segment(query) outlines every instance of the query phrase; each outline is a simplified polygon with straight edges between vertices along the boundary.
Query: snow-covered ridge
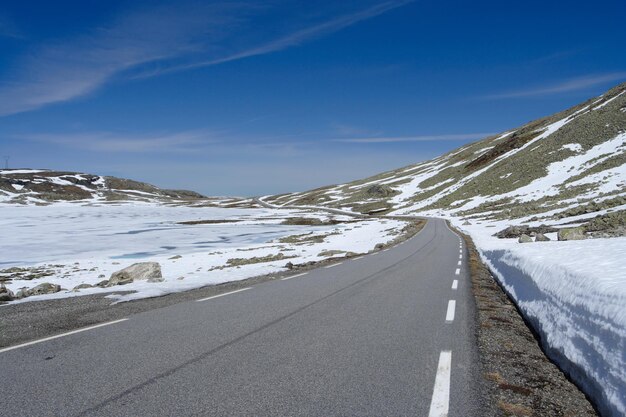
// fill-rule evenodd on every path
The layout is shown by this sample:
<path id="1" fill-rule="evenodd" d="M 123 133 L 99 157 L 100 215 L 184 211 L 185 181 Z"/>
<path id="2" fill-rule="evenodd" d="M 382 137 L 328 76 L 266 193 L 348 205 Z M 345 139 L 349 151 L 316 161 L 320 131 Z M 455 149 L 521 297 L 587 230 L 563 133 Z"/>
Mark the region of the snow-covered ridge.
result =
<path id="1" fill-rule="evenodd" d="M 161 201 L 171 199 L 179 199 L 186 200 L 204 197 L 194 192 L 171 190 L 163 190 L 149 184 L 119 178 L 80 173 L 51 171 L 52 170 L 19 169 L 11 170 L 0 170 L 0 203 L 39 204 L 45 204 L 61 201 L 76 201 L 84 203 L 102 203 L 112 201 L 128 200 Z"/>
<path id="2" fill-rule="evenodd" d="M 626 84 L 622 84 L 599 97 L 545 119 L 530 123 L 517 129 L 467 145 L 433 160 L 350 183 L 327 187 L 315 190 L 270 197 L 266 201 L 278 205 L 309 205 L 333 207 L 366 213 L 373 209 L 384 209 L 391 214 L 410 214 L 425 210 L 454 208 L 454 214 L 461 215 L 499 214 L 504 217 L 519 216 L 525 214 L 524 205 L 539 215 L 562 206 L 561 202 L 572 198 L 574 193 L 584 203 L 605 195 L 624 196 L 626 125 Z M 389 191 L 383 194 L 368 191 L 381 185 Z"/>

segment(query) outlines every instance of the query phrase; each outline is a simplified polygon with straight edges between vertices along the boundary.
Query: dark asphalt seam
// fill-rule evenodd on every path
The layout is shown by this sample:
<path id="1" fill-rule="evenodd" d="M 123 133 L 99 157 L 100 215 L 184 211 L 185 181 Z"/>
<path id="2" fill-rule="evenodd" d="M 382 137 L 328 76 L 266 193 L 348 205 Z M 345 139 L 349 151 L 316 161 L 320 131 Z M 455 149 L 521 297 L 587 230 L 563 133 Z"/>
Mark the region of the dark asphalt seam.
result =
<path id="1" fill-rule="evenodd" d="M 199 362 L 207 358 L 216 353 L 272 326 L 288 319 L 338 294 L 358 285 L 363 284 L 374 279 L 378 276 L 417 254 L 431 243 L 437 236 L 437 225 L 435 222 L 435 232 L 432 238 L 427 242 L 409 255 L 395 263 L 381 270 L 367 276 L 353 283 L 330 294 L 308 304 L 288 314 L 270 322 L 260 327 L 234 339 L 166 371 L 159 374 L 114 396 L 110 397 L 102 402 L 78 414 L 78 416 L 84 416 L 101 409 L 109 404 L 129 395 L 164 378 L 172 375 L 181 369 Z"/>

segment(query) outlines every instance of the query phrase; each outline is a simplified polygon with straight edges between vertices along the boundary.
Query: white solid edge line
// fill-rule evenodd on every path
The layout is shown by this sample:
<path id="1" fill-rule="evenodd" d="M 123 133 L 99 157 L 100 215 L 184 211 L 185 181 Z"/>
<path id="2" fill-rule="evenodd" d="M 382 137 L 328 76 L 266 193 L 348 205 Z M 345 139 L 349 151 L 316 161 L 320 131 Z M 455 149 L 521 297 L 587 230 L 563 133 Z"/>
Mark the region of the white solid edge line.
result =
<path id="1" fill-rule="evenodd" d="M 458 287 L 458 280 L 454 279 L 456 280 L 453 280 L 452 286 L 452 290 L 456 290 Z"/>
<path id="2" fill-rule="evenodd" d="M 340 265 L 342 263 L 338 263 L 330 265 L 323 267 L 327 269 L 330 268 Z"/>
<path id="3" fill-rule="evenodd" d="M 447 417 L 449 409 L 450 385 L 451 361 L 451 351 L 442 351 L 440 354 L 431 402 L 428 417 Z"/>
<path id="4" fill-rule="evenodd" d="M 248 290 L 252 287 L 249 287 L 245 288 L 229 292 L 209 297 L 196 300 L 196 302 L 200 302 L 209 300 L 221 297 L 232 294 L 240 292 L 247 290 Z"/>
<path id="5" fill-rule="evenodd" d="M 454 300 L 449 300 L 446 315 L 446 322 L 452 322 L 454 319 L 455 315 L 455 311 L 456 301 Z"/>
<path id="6" fill-rule="evenodd" d="M 70 335 L 94 329 L 101 327 L 110 325 L 114 324 L 128 320 L 128 318 L 123 318 L 125 319 L 121 319 L 104 323 L 75 330 L 41 339 L 17 345 L 1 349 L 0 348 L 0 353 L 6 352 L 12 350 L 28 346 L 51 340 Z"/>
<path id="7" fill-rule="evenodd" d="M 457 268 L 455 271 L 455 275 L 459 275 L 460 273 L 460 268 Z"/>
<path id="8" fill-rule="evenodd" d="M 364 256 L 358 256 L 360 257 L 352 258 L 352 260 L 358 260 L 363 259 Z"/>
<path id="9" fill-rule="evenodd" d="M 306 273 L 301 273 L 299 274 L 283 278 L 280 279 L 283 280 L 288 280 L 294 278 L 300 277 L 308 274 Z"/>

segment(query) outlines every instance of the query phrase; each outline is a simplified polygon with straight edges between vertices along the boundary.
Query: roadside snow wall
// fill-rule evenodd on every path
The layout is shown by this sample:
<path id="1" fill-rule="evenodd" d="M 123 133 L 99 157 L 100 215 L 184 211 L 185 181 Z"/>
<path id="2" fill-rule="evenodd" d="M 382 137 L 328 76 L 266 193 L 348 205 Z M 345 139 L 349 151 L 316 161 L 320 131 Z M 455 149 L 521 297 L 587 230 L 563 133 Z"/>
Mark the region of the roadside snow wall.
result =
<path id="1" fill-rule="evenodd" d="M 622 272 L 626 264 L 626 241 L 620 239 L 597 239 L 597 241 L 559 242 L 559 249 L 540 244 L 528 244 L 510 249 L 480 251 L 483 261 L 487 264 L 539 336 L 542 346 L 550 358 L 554 361 L 593 399 L 603 416 L 626 416 L 626 275 Z"/>

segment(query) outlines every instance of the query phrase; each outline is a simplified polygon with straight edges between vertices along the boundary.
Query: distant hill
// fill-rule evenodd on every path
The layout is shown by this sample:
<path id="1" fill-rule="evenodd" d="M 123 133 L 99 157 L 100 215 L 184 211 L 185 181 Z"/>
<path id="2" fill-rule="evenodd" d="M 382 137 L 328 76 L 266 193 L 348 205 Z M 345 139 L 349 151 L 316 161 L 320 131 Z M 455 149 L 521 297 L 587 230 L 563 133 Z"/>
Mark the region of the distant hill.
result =
<path id="1" fill-rule="evenodd" d="M 509 220 L 534 215 L 539 219 L 557 219 L 604 210 L 618 210 L 619 214 L 612 213 L 609 217 L 622 217 L 616 221 L 624 223 L 623 207 L 626 203 L 626 82 L 595 98 L 554 115 L 531 122 L 521 127 L 466 145 L 435 159 L 349 183 L 325 187 L 309 191 L 267 197 L 264 201 L 278 205 L 312 205 L 346 209 L 362 213 L 372 213 L 448 215 L 476 219 Z"/>
<path id="2" fill-rule="evenodd" d="M 196 200 L 207 198 L 195 191 L 161 189 L 150 184 L 126 179 L 82 173 L 45 170 L 25 169 L 0 170 L 0 202 L 24 204 L 41 204 L 60 201 L 77 201 L 81 200 L 102 201 L 118 201 L 122 200 L 155 201 Z"/>

